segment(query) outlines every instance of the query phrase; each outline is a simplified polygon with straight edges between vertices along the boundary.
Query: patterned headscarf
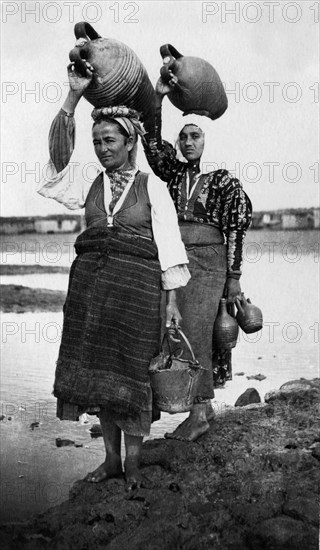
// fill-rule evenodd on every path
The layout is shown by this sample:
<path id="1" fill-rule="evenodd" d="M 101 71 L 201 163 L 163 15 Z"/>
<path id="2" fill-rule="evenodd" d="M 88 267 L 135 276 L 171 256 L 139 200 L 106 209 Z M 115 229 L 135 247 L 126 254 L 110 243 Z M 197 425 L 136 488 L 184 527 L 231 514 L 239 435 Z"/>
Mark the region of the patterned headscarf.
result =
<path id="1" fill-rule="evenodd" d="M 102 120 L 112 119 L 119 123 L 125 130 L 129 137 L 131 137 L 136 141 L 138 135 L 142 136 L 146 133 L 141 122 L 139 120 L 140 114 L 135 110 L 122 105 L 120 106 L 112 106 L 101 108 L 96 108 L 92 111 L 91 116 L 95 122 Z"/>

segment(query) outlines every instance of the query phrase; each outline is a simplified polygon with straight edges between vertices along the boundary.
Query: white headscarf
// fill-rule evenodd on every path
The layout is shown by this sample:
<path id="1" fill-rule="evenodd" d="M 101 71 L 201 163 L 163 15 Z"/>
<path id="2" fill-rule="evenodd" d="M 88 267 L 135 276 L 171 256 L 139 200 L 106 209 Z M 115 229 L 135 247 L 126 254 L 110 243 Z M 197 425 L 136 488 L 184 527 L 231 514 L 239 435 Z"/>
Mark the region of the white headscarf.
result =
<path id="1" fill-rule="evenodd" d="M 213 170 L 212 163 L 212 158 L 210 161 L 208 158 L 208 154 L 209 144 L 211 140 L 211 136 L 213 128 L 213 121 L 205 116 L 194 114 L 190 114 L 182 117 L 178 135 L 176 131 L 173 142 L 177 152 L 177 159 L 183 162 L 187 162 L 185 158 L 182 154 L 179 145 L 179 135 L 184 126 L 189 125 L 194 125 L 198 127 L 204 133 L 205 137 L 205 144 L 204 151 L 201 157 L 200 164 L 200 168 L 201 172 L 205 173 L 209 172 Z"/>

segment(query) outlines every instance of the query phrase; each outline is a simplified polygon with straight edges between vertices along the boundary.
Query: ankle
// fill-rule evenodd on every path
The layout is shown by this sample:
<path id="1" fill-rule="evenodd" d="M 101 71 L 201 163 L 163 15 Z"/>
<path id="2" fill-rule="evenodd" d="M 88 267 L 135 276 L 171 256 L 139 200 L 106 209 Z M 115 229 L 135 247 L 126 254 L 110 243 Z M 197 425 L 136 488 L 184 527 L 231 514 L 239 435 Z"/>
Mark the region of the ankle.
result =
<path id="1" fill-rule="evenodd" d="M 116 464 L 121 463 L 121 456 L 117 453 L 113 451 L 111 452 L 107 452 L 106 454 L 105 463 L 108 464 Z"/>
<path id="2" fill-rule="evenodd" d="M 190 416 L 194 419 L 200 421 L 206 421 L 206 403 L 199 403 L 193 405 Z"/>

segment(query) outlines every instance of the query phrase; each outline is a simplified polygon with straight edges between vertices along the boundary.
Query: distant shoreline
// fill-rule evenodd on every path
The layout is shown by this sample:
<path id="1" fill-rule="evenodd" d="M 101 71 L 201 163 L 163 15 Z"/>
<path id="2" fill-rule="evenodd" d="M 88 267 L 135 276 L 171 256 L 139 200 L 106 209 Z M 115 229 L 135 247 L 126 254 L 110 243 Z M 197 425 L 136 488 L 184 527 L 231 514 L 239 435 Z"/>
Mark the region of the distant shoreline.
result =
<path id="1" fill-rule="evenodd" d="M 1 290 L 0 297 L 0 311 L 7 313 L 12 312 L 16 313 L 35 312 L 46 311 L 57 312 L 61 312 L 66 298 L 66 293 L 62 291 L 46 289 L 25 287 L 21 285 L 11 285 L 0 285 Z"/>
<path id="2" fill-rule="evenodd" d="M 22 264 L 0 264 L 0 275 L 15 275 L 38 274 L 50 274 L 57 273 L 68 274 L 71 268 L 67 266 L 58 266 L 46 265 L 34 264 L 30 265 Z"/>

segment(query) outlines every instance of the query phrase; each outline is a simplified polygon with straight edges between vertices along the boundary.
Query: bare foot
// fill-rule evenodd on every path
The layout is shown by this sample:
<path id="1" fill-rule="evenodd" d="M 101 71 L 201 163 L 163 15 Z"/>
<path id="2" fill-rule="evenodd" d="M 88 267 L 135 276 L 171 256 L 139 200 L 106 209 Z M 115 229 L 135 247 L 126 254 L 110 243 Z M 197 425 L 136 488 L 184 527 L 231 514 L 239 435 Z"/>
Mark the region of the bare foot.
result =
<path id="1" fill-rule="evenodd" d="M 124 463 L 124 467 L 126 484 L 126 490 L 128 492 L 141 487 L 142 486 L 143 478 L 139 469 L 139 464 L 136 458 L 126 458 Z"/>
<path id="2" fill-rule="evenodd" d="M 198 438 L 209 430 L 209 425 L 206 419 L 201 420 L 191 415 L 175 429 L 174 432 L 165 434 L 165 438 L 172 439 L 176 439 L 182 441 L 187 441 L 189 442 L 196 441 Z"/>
<path id="3" fill-rule="evenodd" d="M 92 472 L 89 472 L 84 479 L 84 481 L 95 483 L 98 483 L 107 479 L 120 476 L 123 472 L 122 473 L 121 457 L 116 457 L 114 458 L 107 458 L 105 462 L 100 465 L 97 469 Z"/>
<path id="4" fill-rule="evenodd" d="M 206 405 L 206 418 L 208 422 L 214 419 L 215 417 L 215 412 L 212 406 L 210 400 Z"/>

